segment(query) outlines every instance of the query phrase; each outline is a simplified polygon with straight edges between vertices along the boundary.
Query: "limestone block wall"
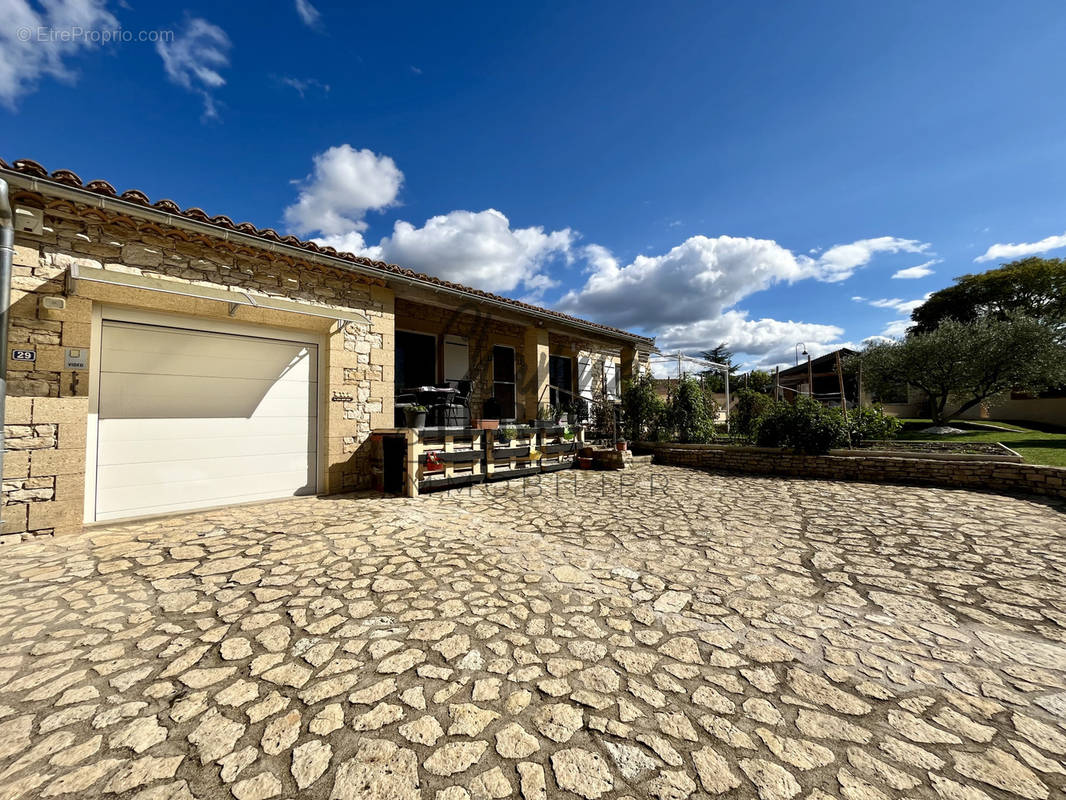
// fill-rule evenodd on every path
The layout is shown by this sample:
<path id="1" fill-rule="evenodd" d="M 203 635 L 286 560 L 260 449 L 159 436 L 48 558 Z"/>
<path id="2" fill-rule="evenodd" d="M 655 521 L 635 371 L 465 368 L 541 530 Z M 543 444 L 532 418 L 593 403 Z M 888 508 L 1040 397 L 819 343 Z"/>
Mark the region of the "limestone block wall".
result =
<path id="1" fill-rule="evenodd" d="M 769 448 L 729 447 L 710 445 L 686 445 L 638 443 L 637 450 L 653 453 L 655 463 L 685 466 L 716 471 L 816 478 L 836 480 L 944 486 L 1010 493 L 1028 493 L 1066 499 L 1066 468 L 993 461 L 961 461 L 863 456 L 817 456 L 796 454 Z"/>
<path id="2" fill-rule="evenodd" d="M 368 439 L 371 429 L 392 425 L 393 387 L 393 292 L 383 282 L 204 236 L 195 235 L 60 200 L 22 194 L 14 202 L 44 208 L 44 226 L 41 235 L 16 234 L 10 331 L 11 348 L 34 350 L 36 361 L 9 360 L 3 493 L 3 534 L 6 539 L 80 531 L 84 510 L 85 441 L 88 412 L 88 371 L 65 369 L 65 348 L 89 348 L 94 302 L 229 320 L 227 303 L 82 281 L 75 295 L 66 296 L 65 279 L 72 265 L 136 274 L 182 283 L 240 290 L 361 312 L 369 322 L 339 324 L 327 318 L 242 306 L 232 318 L 243 322 L 318 331 L 326 341 L 328 372 L 320 377 L 320 388 L 329 399 L 324 441 L 319 446 L 327 457 L 325 491 L 334 492 L 370 486 Z M 49 295 L 65 297 L 65 310 L 45 310 L 40 299 Z M 99 355 L 90 352 L 89 370 Z"/>

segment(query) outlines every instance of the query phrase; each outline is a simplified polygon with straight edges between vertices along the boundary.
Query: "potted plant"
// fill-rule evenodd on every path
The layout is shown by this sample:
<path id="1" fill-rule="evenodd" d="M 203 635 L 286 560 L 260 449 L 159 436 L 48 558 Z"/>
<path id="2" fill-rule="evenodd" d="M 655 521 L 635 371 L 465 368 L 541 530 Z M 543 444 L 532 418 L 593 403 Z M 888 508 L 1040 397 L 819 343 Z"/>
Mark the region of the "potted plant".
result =
<path id="1" fill-rule="evenodd" d="M 619 439 L 616 443 L 616 450 L 622 452 L 627 450 L 628 444 L 625 439 Z"/>
<path id="2" fill-rule="evenodd" d="M 480 430 L 497 430 L 499 426 L 499 419 L 474 419 L 472 423 L 473 428 Z"/>
<path id="3" fill-rule="evenodd" d="M 534 425 L 538 428 L 545 428 L 554 427 L 557 423 L 557 419 L 558 413 L 554 406 L 548 404 L 538 406 L 538 415 Z"/>
<path id="4" fill-rule="evenodd" d="M 437 452 L 432 451 L 427 454 L 425 462 L 425 472 L 430 473 L 443 471 L 444 465 Z"/>
<path id="5" fill-rule="evenodd" d="M 425 427 L 427 408 L 423 405 L 412 404 L 405 407 L 404 411 L 406 424 L 408 428 L 421 429 Z"/>
<path id="6" fill-rule="evenodd" d="M 562 435 L 563 440 L 567 442 L 572 442 L 575 437 L 575 433 L 568 427 L 566 427 L 563 432 Z"/>
<path id="7" fill-rule="evenodd" d="M 498 438 L 499 443 L 505 445 L 510 444 L 511 441 L 517 438 L 518 433 L 516 426 L 505 426 L 499 429 Z"/>

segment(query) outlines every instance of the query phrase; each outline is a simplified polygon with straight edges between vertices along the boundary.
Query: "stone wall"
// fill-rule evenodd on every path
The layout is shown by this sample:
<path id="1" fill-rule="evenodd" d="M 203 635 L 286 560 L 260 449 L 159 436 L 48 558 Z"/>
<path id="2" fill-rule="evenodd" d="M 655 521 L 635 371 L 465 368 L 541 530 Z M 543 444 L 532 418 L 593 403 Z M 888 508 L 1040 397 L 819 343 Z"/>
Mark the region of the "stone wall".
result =
<path id="1" fill-rule="evenodd" d="M 9 446 L 4 459 L 3 536 L 10 538 L 79 531 L 84 515 L 85 442 L 88 413 L 88 371 L 65 369 L 65 348 L 89 348 L 94 302 L 318 332 L 325 341 L 327 371 L 320 379 L 320 390 L 339 402 L 329 402 L 325 439 L 320 445 L 326 456 L 326 492 L 368 487 L 370 481 L 368 437 L 372 428 L 392 425 L 393 387 L 393 291 L 383 283 L 322 266 L 57 200 L 21 193 L 15 203 L 45 208 L 44 228 L 40 235 L 16 234 L 10 329 L 11 348 L 35 350 L 35 362 L 9 360 L 6 432 Z M 279 297 L 361 312 L 370 322 L 338 324 L 327 318 L 243 306 L 230 318 L 227 303 L 85 281 L 79 283 L 76 295 L 66 296 L 65 279 L 72 264 L 174 281 Z M 46 310 L 39 301 L 46 295 L 66 297 L 65 309 Z"/>
<path id="2" fill-rule="evenodd" d="M 1008 493 L 1029 493 L 1066 499 L 1066 468 L 1002 462 L 964 461 L 861 456 L 821 456 L 801 455 L 769 448 L 639 443 L 633 448 L 640 452 L 653 452 L 655 463 L 691 467 L 713 471 L 881 483 L 929 485 L 994 491 Z"/>

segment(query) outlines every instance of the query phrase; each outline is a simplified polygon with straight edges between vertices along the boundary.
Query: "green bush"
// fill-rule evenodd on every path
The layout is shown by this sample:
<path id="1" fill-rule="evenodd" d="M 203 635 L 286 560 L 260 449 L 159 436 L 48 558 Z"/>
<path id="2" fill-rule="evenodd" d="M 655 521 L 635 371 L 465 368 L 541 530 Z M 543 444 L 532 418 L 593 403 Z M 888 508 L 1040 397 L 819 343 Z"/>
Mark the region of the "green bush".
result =
<path id="1" fill-rule="evenodd" d="M 664 403 L 655 391 L 654 380 L 648 372 L 633 380 L 627 382 L 622 392 L 623 432 L 630 441 L 638 441 L 655 437 L 664 409 Z"/>
<path id="2" fill-rule="evenodd" d="M 758 419 L 755 434 L 756 443 L 761 446 L 790 448 L 798 452 L 810 454 L 823 454 L 834 448 L 845 445 L 847 441 L 847 428 L 843 415 L 839 410 L 827 408 L 813 399 L 801 396 L 793 403 L 781 401 L 775 403 Z"/>
<path id="3" fill-rule="evenodd" d="M 885 414 L 881 407 L 863 407 L 849 410 L 847 414 L 847 421 L 852 446 L 857 446 L 864 441 L 888 439 L 895 438 L 902 427 L 902 422 L 897 418 Z"/>
<path id="4" fill-rule="evenodd" d="M 773 398 L 768 395 L 756 390 L 745 388 L 737 391 L 737 404 L 733 413 L 734 431 L 747 438 L 754 438 L 757 423 L 759 418 L 770 409 L 774 402 Z"/>
<path id="5" fill-rule="evenodd" d="M 710 441 L 713 437 L 713 410 L 715 405 L 713 401 L 708 402 L 708 398 L 699 380 L 691 377 L 687 377 L 680 380 L 670 402 L 669 413 L 669 421 L 680 442 L 685 443 L 698 443 Z"/>

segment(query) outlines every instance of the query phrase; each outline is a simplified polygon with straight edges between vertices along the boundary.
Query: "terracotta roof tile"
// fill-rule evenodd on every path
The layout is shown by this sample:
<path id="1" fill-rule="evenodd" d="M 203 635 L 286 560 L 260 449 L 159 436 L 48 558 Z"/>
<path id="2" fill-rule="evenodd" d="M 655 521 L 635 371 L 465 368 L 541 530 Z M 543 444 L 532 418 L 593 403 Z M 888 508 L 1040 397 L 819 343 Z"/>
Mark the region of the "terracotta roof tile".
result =
<path id="1" fill-rule="evenodd" d="M 138 205 L 149 206 L 163 212 L 181 216 L 225 230 L 234 230 L 272 242 L 277 242 L 297 247 L 316 253 L 338 258 L 380 271 L 410 278 L 488 300 L 506 304 L 519 309 L 549 315 L 563 322 L 577 323 L 599 329 L 607 333 L 644 340 L 650 344 L 654 340 L 624 330 L 578 318 L 570 315 L 438 278 L 396 265 L 344 252 L 290 235 L 282 236 L 272 228 L 260 228 L 249 222 L 235 223 L 225 215 L 209 216 L 203 209 L 192 207 L 182 210 L 174 201 L 163 199 L 152 203 L 146 194 L 136 189 L 125 190 L 120 196 L 111 184 L 103 180 L 82 181 L 76 173 L 62 169 L 49 173 L 41 164 L 29 159 L 18 159 L 9 164 L 0 158 L 0 168 L 13 172 L 115 198 Z"/>

